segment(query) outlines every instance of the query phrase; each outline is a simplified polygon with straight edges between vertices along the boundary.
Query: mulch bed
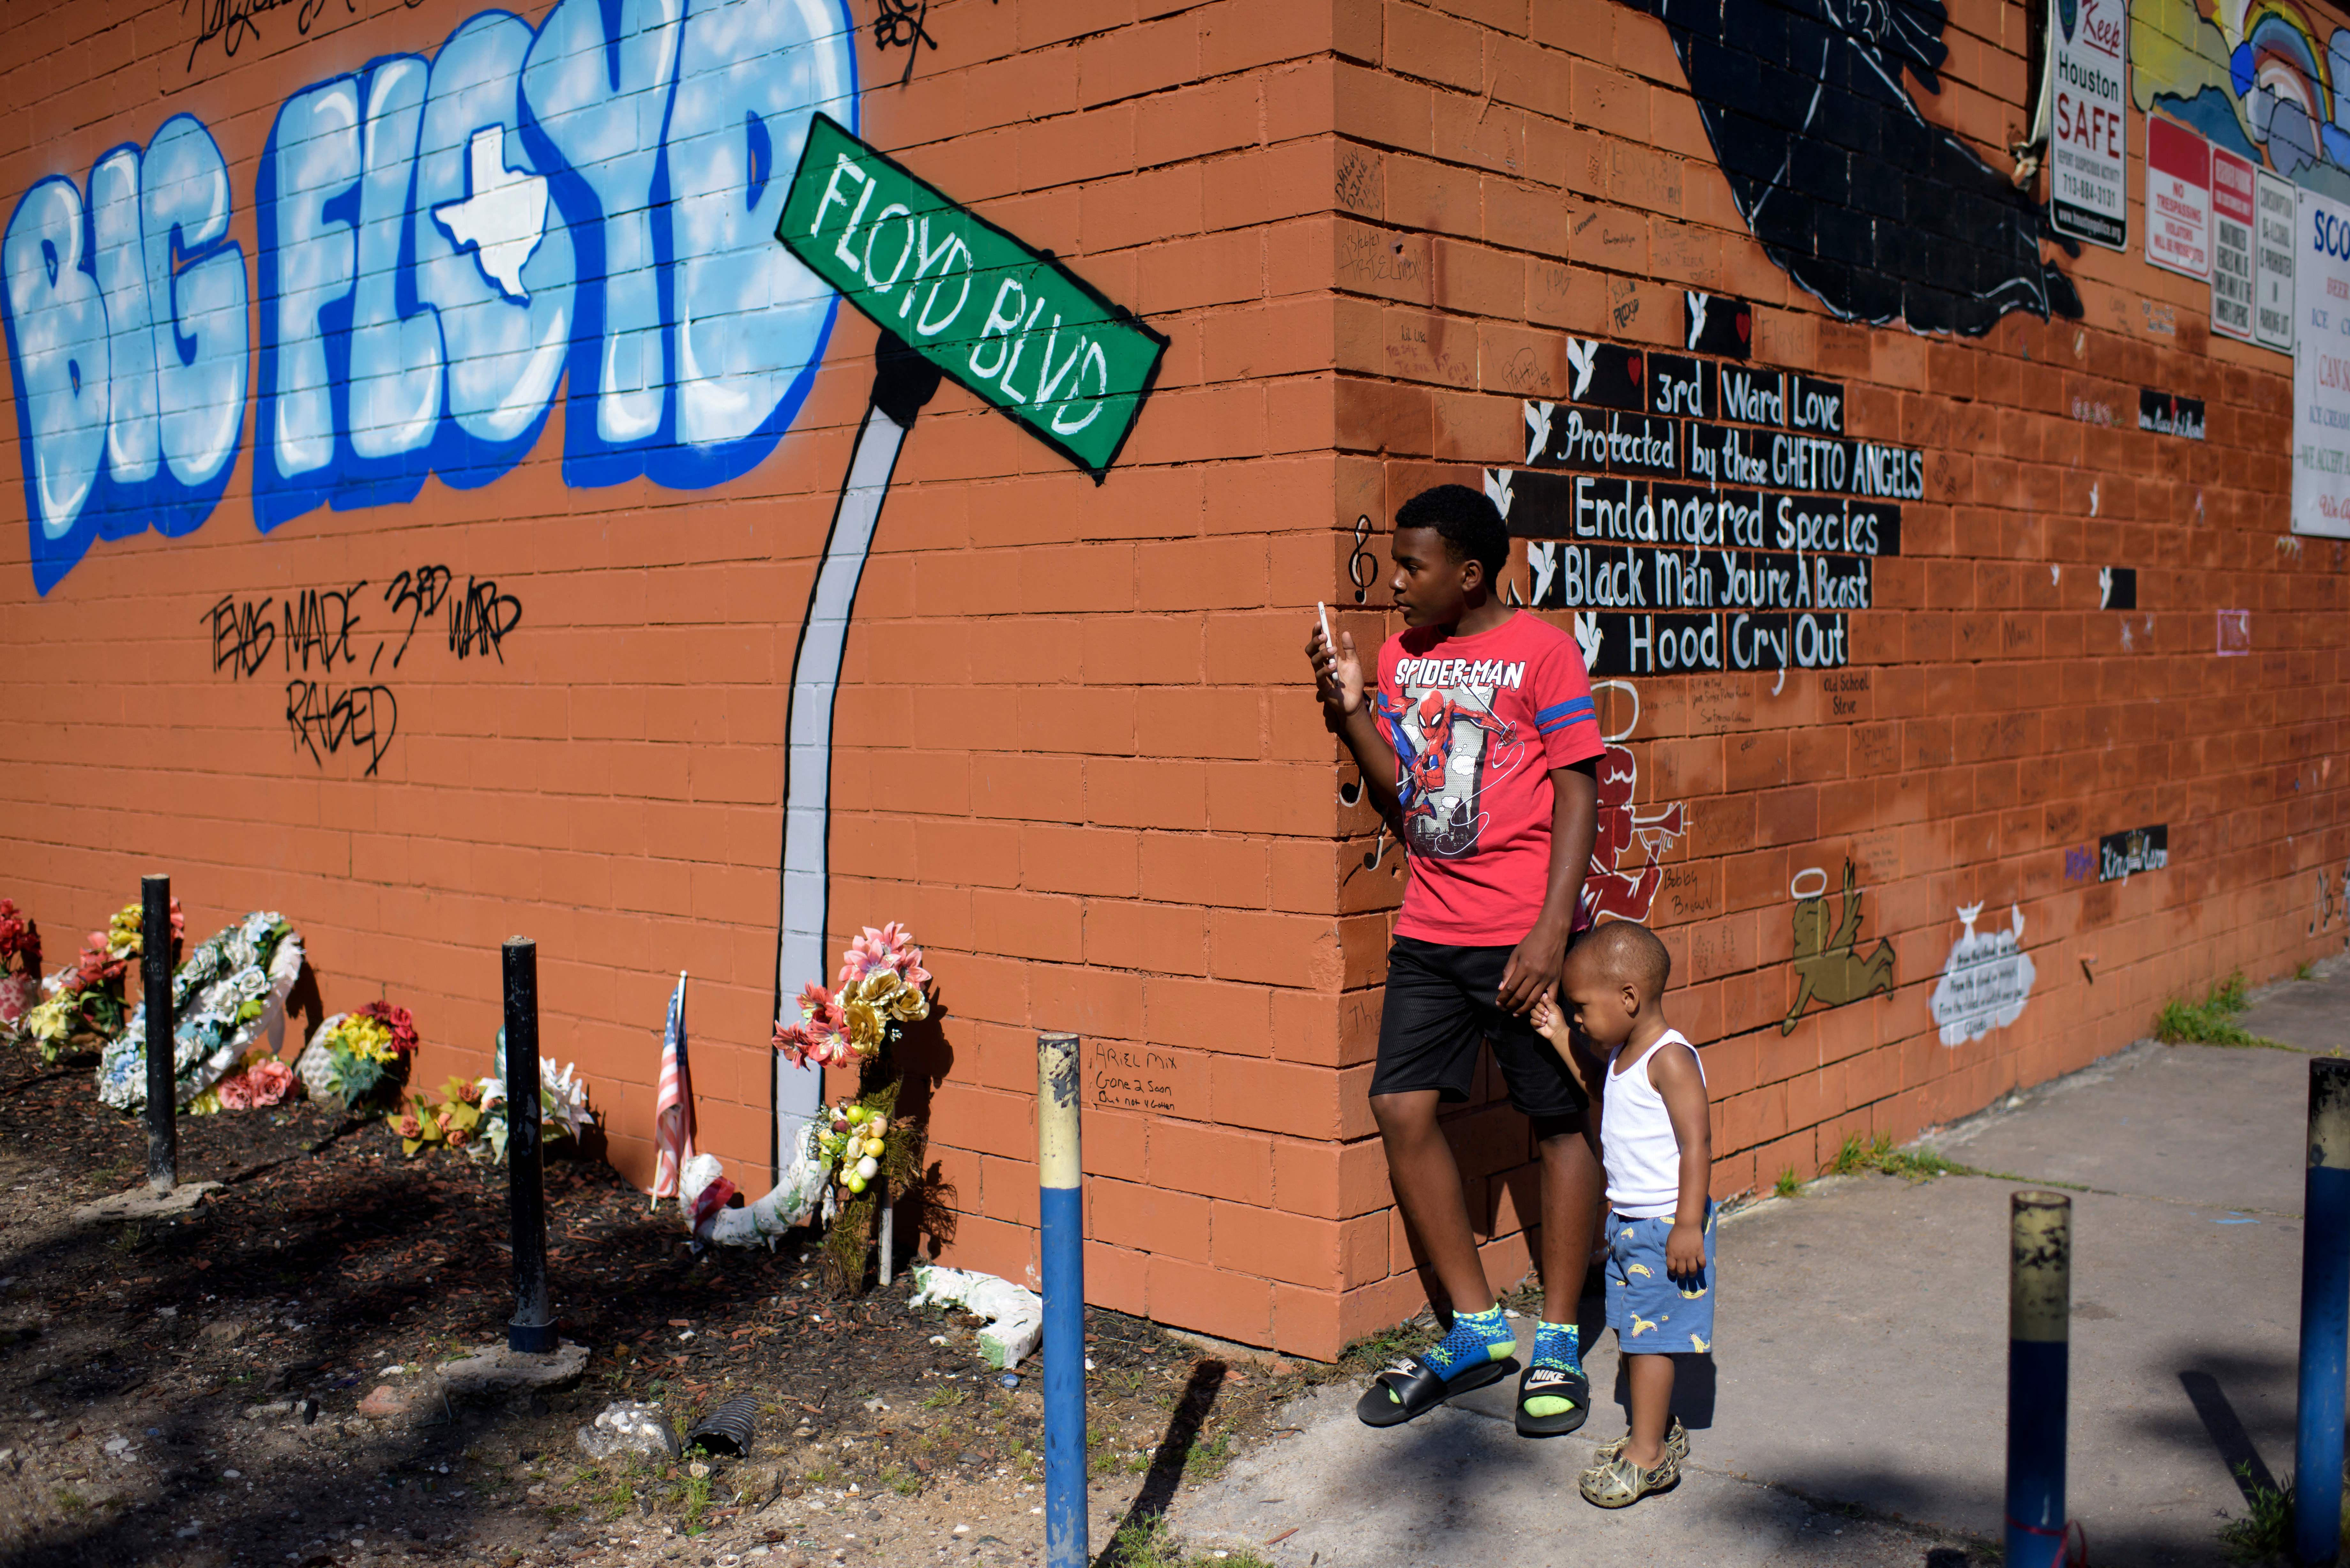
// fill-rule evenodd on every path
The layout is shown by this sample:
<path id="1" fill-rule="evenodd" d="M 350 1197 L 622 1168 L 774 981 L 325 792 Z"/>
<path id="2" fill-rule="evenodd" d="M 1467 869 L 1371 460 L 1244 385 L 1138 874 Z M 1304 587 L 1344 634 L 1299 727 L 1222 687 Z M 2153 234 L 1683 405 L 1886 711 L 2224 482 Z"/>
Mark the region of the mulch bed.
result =
<path id="1" fill-rule="evenodd" d="M 62 1221 L 74 1204 L 130 1188 L 144 1173 L 144 1126 L 97 1104 L 87 1067 L 48 1068 L 26 1046 L 0 1048 L 0 1561 L 33 1563 L 365 1564 L 421 1556 L 471 1562 L 752 1556 L 817 1563 L 905 1553 L 1020 1563 L 1035 1557 L 1042 1440 L 1033 1359 L 1010 1390 L 976 1360 L 972 1319 L 906 1305 L 907 1283 L 845 1301 L 826 1288 L 814 1245 L 691 1252 L 672 1203 L 658 1211 L 598 1159 L 553 1158 L 546 1172 L 551 1293 L 562 1336 L 590 1347 L 587 1376 L 574 1390 L 485 1410 L 450 1408 L 436 1427 L 359 1418 L 369 1392 L 504 1337 L 513 1308 L 505 1170 L 443 1150 L 406 1158 L 388 1128 L 316 1104 L 179 1119 L 181 1179 L 226 1184 L 184 1217 L 74 1229 Z M 1134 1318 L 1088 1312 L 1089 1401 L 1100 1501 L 1147 1512 L 1269 1425 L 1268 1412 L 1311 1374 L 1235 1368 Z M 572 1434 L 610 1398 L 651 1398 L 677 1422 L 747 1392 L 762 1408 L 754 1454 L 704 1477 L 659 1462 L 619 1475 L 587 1463 Z"/>

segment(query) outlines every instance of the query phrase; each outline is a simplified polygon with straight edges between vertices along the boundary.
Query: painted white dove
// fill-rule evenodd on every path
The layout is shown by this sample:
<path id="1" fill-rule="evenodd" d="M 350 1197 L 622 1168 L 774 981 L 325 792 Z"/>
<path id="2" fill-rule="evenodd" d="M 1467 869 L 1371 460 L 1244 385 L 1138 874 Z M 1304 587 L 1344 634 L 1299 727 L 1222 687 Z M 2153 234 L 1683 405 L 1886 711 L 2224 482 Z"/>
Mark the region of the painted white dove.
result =
<path id="1" fill-rule="evenodd" d="M 469 195 L 465 200 L 434 206 L 433 215 L 459 247 L 474 246 L 483 273 L 507 298 L 526 303 L 529 297 L 520 274 L 544 236 L 548 199 L 546 178 L 508 169 L 503 155 L 504 126 L 493 125 L 475 130 L 469 140 Z"/>

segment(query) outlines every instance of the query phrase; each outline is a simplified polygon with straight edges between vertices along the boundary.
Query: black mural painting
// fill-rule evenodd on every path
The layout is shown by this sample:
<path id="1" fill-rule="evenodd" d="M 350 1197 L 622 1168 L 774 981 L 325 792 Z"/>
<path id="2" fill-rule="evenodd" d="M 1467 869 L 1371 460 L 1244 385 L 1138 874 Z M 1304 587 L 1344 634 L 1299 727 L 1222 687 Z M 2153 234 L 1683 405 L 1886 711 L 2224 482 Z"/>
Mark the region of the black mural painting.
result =
<path id="1" fill-rule="evenodd" d="M 2080 298 L 2068 278 L 2041 257 L 2045 223 L 2040 208 L 1948 131 L 1925 119 L 1899 79 L 1905 68 L 1927 91 L 1938 91 L 1946 12 L 1940 0 L 1631 0 L 1666 22 L 1719 162 L 1749 228 L 1773 261 L 1839 317 L 1877 324 L 1904 319 L 1913 331 L 1983 335 L 2009 310 L 2079 317 Z"/>

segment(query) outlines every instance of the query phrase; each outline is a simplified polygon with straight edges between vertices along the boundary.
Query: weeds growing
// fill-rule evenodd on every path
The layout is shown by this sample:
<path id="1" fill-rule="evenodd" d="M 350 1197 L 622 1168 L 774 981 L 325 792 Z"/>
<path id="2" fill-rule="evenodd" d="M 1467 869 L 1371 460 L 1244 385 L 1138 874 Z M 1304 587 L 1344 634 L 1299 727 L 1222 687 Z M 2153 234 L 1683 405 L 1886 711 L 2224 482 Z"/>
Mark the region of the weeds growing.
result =
<path id="1" fill-rule="evenodd" d="M 1774 1193 L 1781 1198 L 1793 1198 L 1798 1194 L 1802 1182 L 1794 1168 L 1787 1168 L 1780 1173 L 1774 1185 Z"/>
<path id="2" fill-rule="evenodd" d="M 1930 1180 L 1939 1176 L 1985 1174 L 1948 1159 L 1928 1147 L 1913 1150 L 1897 1149 L 1888 1137 L 1881 1135 L 1865 1143 L 1857 1135 L 1848 1136 L 1824 1174 L 1843 1175 L 1875 1172 L 1899 1177 L 1913 1183 Z M 1788 1177 L 1783 1175 L 1781 1191 L 1786 1193 Z"/>
<path id="3" fill-rule="evenodd" d="M 2155 1037 L 2166 1044 L 2188 1043 L 2238 1047 L 2286 1048 L 2279 1042 L 2251 1033 L 2233 1020 L 2251 1007 L 2242 974 L 2239 971 L 2210 988 L 2200 1004 L 2176 998 L 2164 1005 L 2155 1023 Z"/>

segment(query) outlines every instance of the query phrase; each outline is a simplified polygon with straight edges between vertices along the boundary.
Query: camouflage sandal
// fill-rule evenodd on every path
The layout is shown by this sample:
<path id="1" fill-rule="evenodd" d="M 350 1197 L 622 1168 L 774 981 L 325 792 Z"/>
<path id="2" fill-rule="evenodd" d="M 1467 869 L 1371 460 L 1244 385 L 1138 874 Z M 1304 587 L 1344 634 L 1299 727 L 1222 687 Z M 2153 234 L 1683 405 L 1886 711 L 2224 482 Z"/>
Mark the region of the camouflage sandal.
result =
<path id="1" fill-rule="evenodd" d="M 1669 1418 L 1668 1428 L 1663 1438 L 1663 1448 L 1676 1465 L 1686 1462 L 1690 1453 L 1689 1434 L 1677 1415 Z M 1629 1439 L 1628 1429 L 1624 1435 L 1596 1448 L 1593 1464 L 1587 1469 L 1596 1469 L 1623 1454 Z"/>
<path id="2" fill-rule="evenodd" d="M 1646 1471 L 1619 1453 L 1584 1472 L 1579 1482 L 1582 1495 L 1596 1506 L 1610 1509 L 1628 1507 L 1644 1496 L 1671 1490 L 1680 1480 L 1679 1462 L 1669 1451 L 1663 1454 L 1658 1466 Z"/>

